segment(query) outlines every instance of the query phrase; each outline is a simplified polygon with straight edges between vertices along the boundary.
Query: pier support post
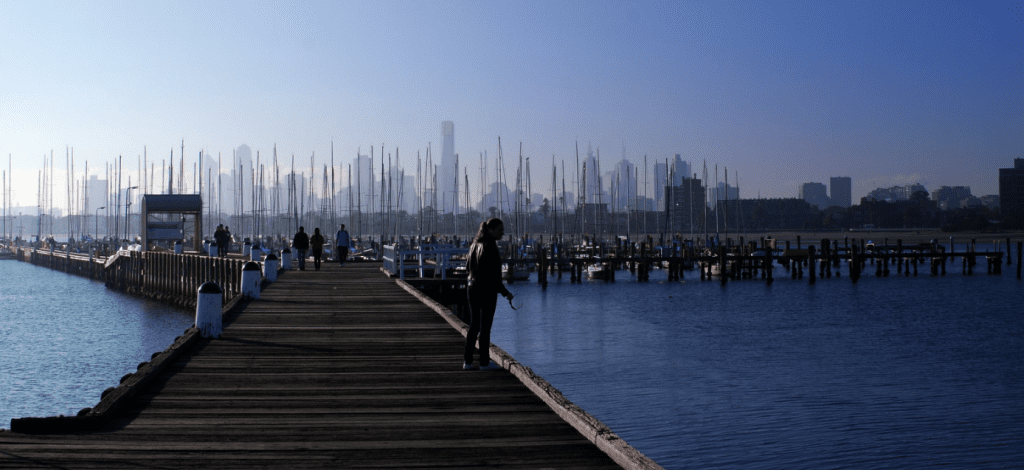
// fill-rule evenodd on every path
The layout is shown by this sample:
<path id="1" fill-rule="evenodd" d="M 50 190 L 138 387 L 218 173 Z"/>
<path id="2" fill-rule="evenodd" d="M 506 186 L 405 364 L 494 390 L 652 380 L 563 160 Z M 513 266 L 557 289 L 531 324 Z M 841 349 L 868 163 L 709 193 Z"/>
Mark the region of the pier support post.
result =
<path id="1" fill-rule="evenodd" d="M 1022 248 L 1024 248 L 1024 242 L 1019 241 L 1017 244 L 1017 268 L 1016 275 L 1017 279 L 1021 279 L 1022 273 Z"/>
<path id="2" fill-rule="evenodd" d="M 261 280 L 260 265 L 254 261 L 249 261 L 242 267 L 241 280 L 242 295 L 249 298 L 255 299 L 259 298 Z"/>
<path id="3" fill-rule="evenodd" d="M 292 270 L 292 254 L 291 249 L 287 247 L 282 250 L 281 254 L 282 262 L 282 268 L 285 270 Z"/>
<path id="4" fill-rule="evenodd" d="M 809 267 L 809 284 L 815 284 L 815 262 L 816 264 L 815 255 L 815 248 L 813 245 L 809 245 L 808 250 L 807 262 Z"/>
<path id="5" fill-rule="evenodd" d="M 277 256 L 273 253 L 269 253 L 266 257 L 264 264 L 264 271 L 263 275 L 266 277 L 269 282 L 276 282 L 277 277 L 278 265 L 279 261 Z"/>
<path id="6" fill-rule="evenodd" d="M 199 287 L 197 296 L 195 325 L 200 331 L 200 336 L 206 338 L 215 338 L 220 336 L 222 332 L 222 289 L 214 282 L 205 282 Z"/>

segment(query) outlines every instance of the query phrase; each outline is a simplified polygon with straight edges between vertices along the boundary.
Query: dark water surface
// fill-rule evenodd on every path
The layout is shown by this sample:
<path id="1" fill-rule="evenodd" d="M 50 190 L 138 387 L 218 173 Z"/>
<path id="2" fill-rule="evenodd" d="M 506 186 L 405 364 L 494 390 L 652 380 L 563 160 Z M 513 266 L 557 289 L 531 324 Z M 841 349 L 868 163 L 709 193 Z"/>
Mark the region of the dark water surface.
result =
<path id="1" fill-rule="evenodd" d="M 1024 468 L 1024 283 L 1007 269 L 1002 276 L 948 274 L 944 277 L 896 277 L 895 268 L 889 278 L 862 277 L 856 286 L 848 279 L 790 280 L 779 267 L 773 286 L 762 281 L 702 282 L 690 271 L 683 282 L 667 282 L 663 271 L 653 271 L 650 282 L 637 283 L 627 271 L 618 271 L 617 282 L 553 280 L 545 291 L 534 282 L 513 284 L 510 288 L 525 304 L 516 312 L 500 301 L 492 339 L 639 450 L 667 468 Z"/>
<path id="2" fill-rule="evenodd" d="M 101 392 L 108 387 L 117 385 L 121 375 L 135 371 L 138 363 L 149 360 L 152 353 L 166 349 L 194 320 L 194 313 L 105 289 L 102 283 L 12 260 L 0 261 L 0 396 L 0 427 L 9 429 L 12 417 L 74 415 L 82 408 L 94 406 L 99 402 Z"/>

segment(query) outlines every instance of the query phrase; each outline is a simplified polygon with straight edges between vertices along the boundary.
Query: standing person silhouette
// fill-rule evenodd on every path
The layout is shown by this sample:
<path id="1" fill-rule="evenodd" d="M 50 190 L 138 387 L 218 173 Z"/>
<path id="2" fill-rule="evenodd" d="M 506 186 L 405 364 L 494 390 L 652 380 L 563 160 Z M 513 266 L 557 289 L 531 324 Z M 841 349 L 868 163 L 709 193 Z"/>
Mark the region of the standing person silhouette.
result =
<path id="1" fill-rule="evenodd" d="M 340 266 L 344 266 L 349 252 L 350 242 L 350 238 L 348 233 L 345 229 L 345 225 L 341 224 L 335 238 L 335 243 L 337 251 L 337 256 Z"/>
<path id="2" fill-rule="evenodd" d="M 305 270 L 306 254 L 309 247 L 309 238 L 308 234 L 304 232 L 304 227 L 300 226 L 298 231 L 293 238 L 292 245 L 297 251 L 299 270 Z"/>
<path id="3" fill-rule="evenodd" d="M 315 270 L 320 270 L 323 247 L 325 243 L 325 239 L 321 233 L 319 228 L 315 228 L 314 233 L 310 238 L 310 244 L 313 256 Z"/>
<path id="4" fill-rule="evenodd" d="M 504 236 L 504 224 L 499 218 L 492 218 L 482 223 L 470 249 L 467 262 L 468 282 L 467 294 L 470 312 L 470 323 L 466 338 L 464 353 L 464 370 L 474 370 L 478 368 L 473 363 L 473 353 L 478 339 L 479 339 L 479 370 L 495 370 L 501 367 L 491 363 L 489 357 L 490 333 L 499 293 L 510 300 L 514 297 L 503 284 L 502 279 L 500 254 L 496 242 Z"/>

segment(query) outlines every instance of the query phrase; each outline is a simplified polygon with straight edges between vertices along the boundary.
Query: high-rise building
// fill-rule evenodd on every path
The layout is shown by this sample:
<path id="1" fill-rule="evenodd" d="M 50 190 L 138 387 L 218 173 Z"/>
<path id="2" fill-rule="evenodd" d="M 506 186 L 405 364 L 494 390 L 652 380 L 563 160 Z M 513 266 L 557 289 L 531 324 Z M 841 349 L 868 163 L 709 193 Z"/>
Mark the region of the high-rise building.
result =
<path id="1" fill-rule="evenodd" d="M 611 178 L 610 182 L 613 192 L 612 210 L 620 212 L 635 209 L 637 190 L 637 180 L 636 169 L 632 163 L 623 158 L 616 166 Z"/>
<path id="2" fill-rule="evenodd" d="M 828 207 L 830 203 L 826 187 L 823 183 L 809 182 L 811 183 L 805 183 L 801 186 L 799 198 L 811 204 L 818 207 L 818 209 L 824 209 Z"/>
<path id="3" fill-rule="evenodd" d="M 668 163 L 655 163 L 653 171 L 653 193 L 655 196 L 655 202 L 657 210 L 661 211 L 665 210 L 664 200 L 665 193 L 664 188 L 669 185 L 668 180 Z"/>
<path id="4" fill-rule="evenodd" d="M 680 154 L 675 154 L 672 165 L 673 185 L 678 186 L 683 183 L 683 179 L 692 177 L 691 172 L 691 167 L 689 163 L 682 160 Z"/>
<path id="5" fill-rule="evenodd" d="M 609 201 L 604 197 L 602 179 L 599 172 L 600 163 L 598 158 L 599 154 L 599 149 L 596 155 L 592 147 L 588 145 L 587 156 L 582 166 L 583 178 L 582 185 L 584 192 L 580 197 L 584 203 L 591 204 L 595 204 L 599 203 L 608 204 Z"/>
<path id="6" fill-rule="evenodd" d="M 829 186 L 831 205 L 837 206 L 843 208 L 849 208 L 852 203 L 852 186 L 850 177 L 831 177 Z"/>
<path id="7" fill-rule="evenodd" d="M 705 191 L 701 180 L 692 178 L 685 178 L 680 181 L 681 185 L 664 187 L 668 227 L 670 231 L 675 232 L 697 231 L 702 225 L 704 210 L 703 204 L 706 198 Z"/>
<path id="8" fill-rule="evenodd" d="M 1024 159 L 1020 158 L 1014 158 L 1014 168 L 999 168 L 999 197 L 1000 213 L 1002 214 L 1004 222 L 1016 227 L 1024 226 Z"/>
<path id="9" fill-rule="evenodd" d="M 717 186 L 710 189 L 710 198 L 709 207 L 713 208 L 718 207 L 718 201 L 733 201 L 739 199 L 739 188 L 736 186 L 728 185 L 723 182 L 719 182 Z"/>
<path id="10" fill-rule="evenodd" d="M 443 121 L 441 126 L 442 140 L 442 145 L 441 164 L 438 170 L 437 175 L 438 205 L 443 213 L 449 213 L 454 212 L 458 202 L 458 196 L 456 192 L 457 182 L 457 157 L 454 150 L 454 125 L 452 121 Z"/>

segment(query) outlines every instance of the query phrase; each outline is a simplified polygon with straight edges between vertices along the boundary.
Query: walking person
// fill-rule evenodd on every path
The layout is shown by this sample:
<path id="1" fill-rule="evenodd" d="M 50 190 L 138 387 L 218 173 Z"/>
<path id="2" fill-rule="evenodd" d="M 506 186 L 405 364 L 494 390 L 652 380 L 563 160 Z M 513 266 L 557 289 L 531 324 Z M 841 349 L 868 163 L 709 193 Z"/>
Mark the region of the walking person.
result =
<path id="1" fill-rule="evenodd" d="M 224 229 L 223 224 L 219 224 L 213 234 L 214 241 L 218 249 L 217 257 L 223 257 L 223 247 Z"/>
<path id="2" fill-rule="evenodd" d="M 348 233 L 345 229 L 345 225 L 341 224 L 335 238 L 335 242 L 337 254 L 337 258 L 341 266 L 344 266 L 349 252 L 350 242 L 350 238 Z"/>
<path id="3" fill-rule="evenodd" d="M 229 253 L 232 240 L 232 236 L 228 226 L 224 227 L 223 235 L 224 241 L 223 248 L 219 249 L 219 253 L 221 253 L 223 257 L 227 257 L 228 252 Z"/>
<path id="4" fill-rule="evenodd" d="M 468 282 L 467 292 L 470 312 L 470 324 L 466 339 L 464 353 L 464 370 L 474 370 L 478 368 L 473 363 L 473 354 L 476 344 L 479 339 L 479 370 L 495 370 L 501 367 L 491 363 L 489 357 L 490 333 L 499 293 L 510 300 L 514 297 L 502 283 L 501 260 L 496 242 L 504 236 L 503 222 L 497 218 L 492 218 L 482 223 L 470 249 L 467 262 Z"/>
<path id="5" fill-rule="evenodd" d="M 321 262 L 325 240 L 323 236 L 320 232 L 320 228 L 315 228 L 314 233 L 310 238 L 310 244 L 313 256 L 315 270 L 320 270 Z"/>
<path id="6" fill-rule="evenodd" d="M 309 248 L 309 242 L 310 242 L 308 234 L 304 232 L 304 227 L 300 226 L 299 231 L 293 238 L 292 247 L 297 250 L 299 270 L 305 270 L 306 253 Z"/>

